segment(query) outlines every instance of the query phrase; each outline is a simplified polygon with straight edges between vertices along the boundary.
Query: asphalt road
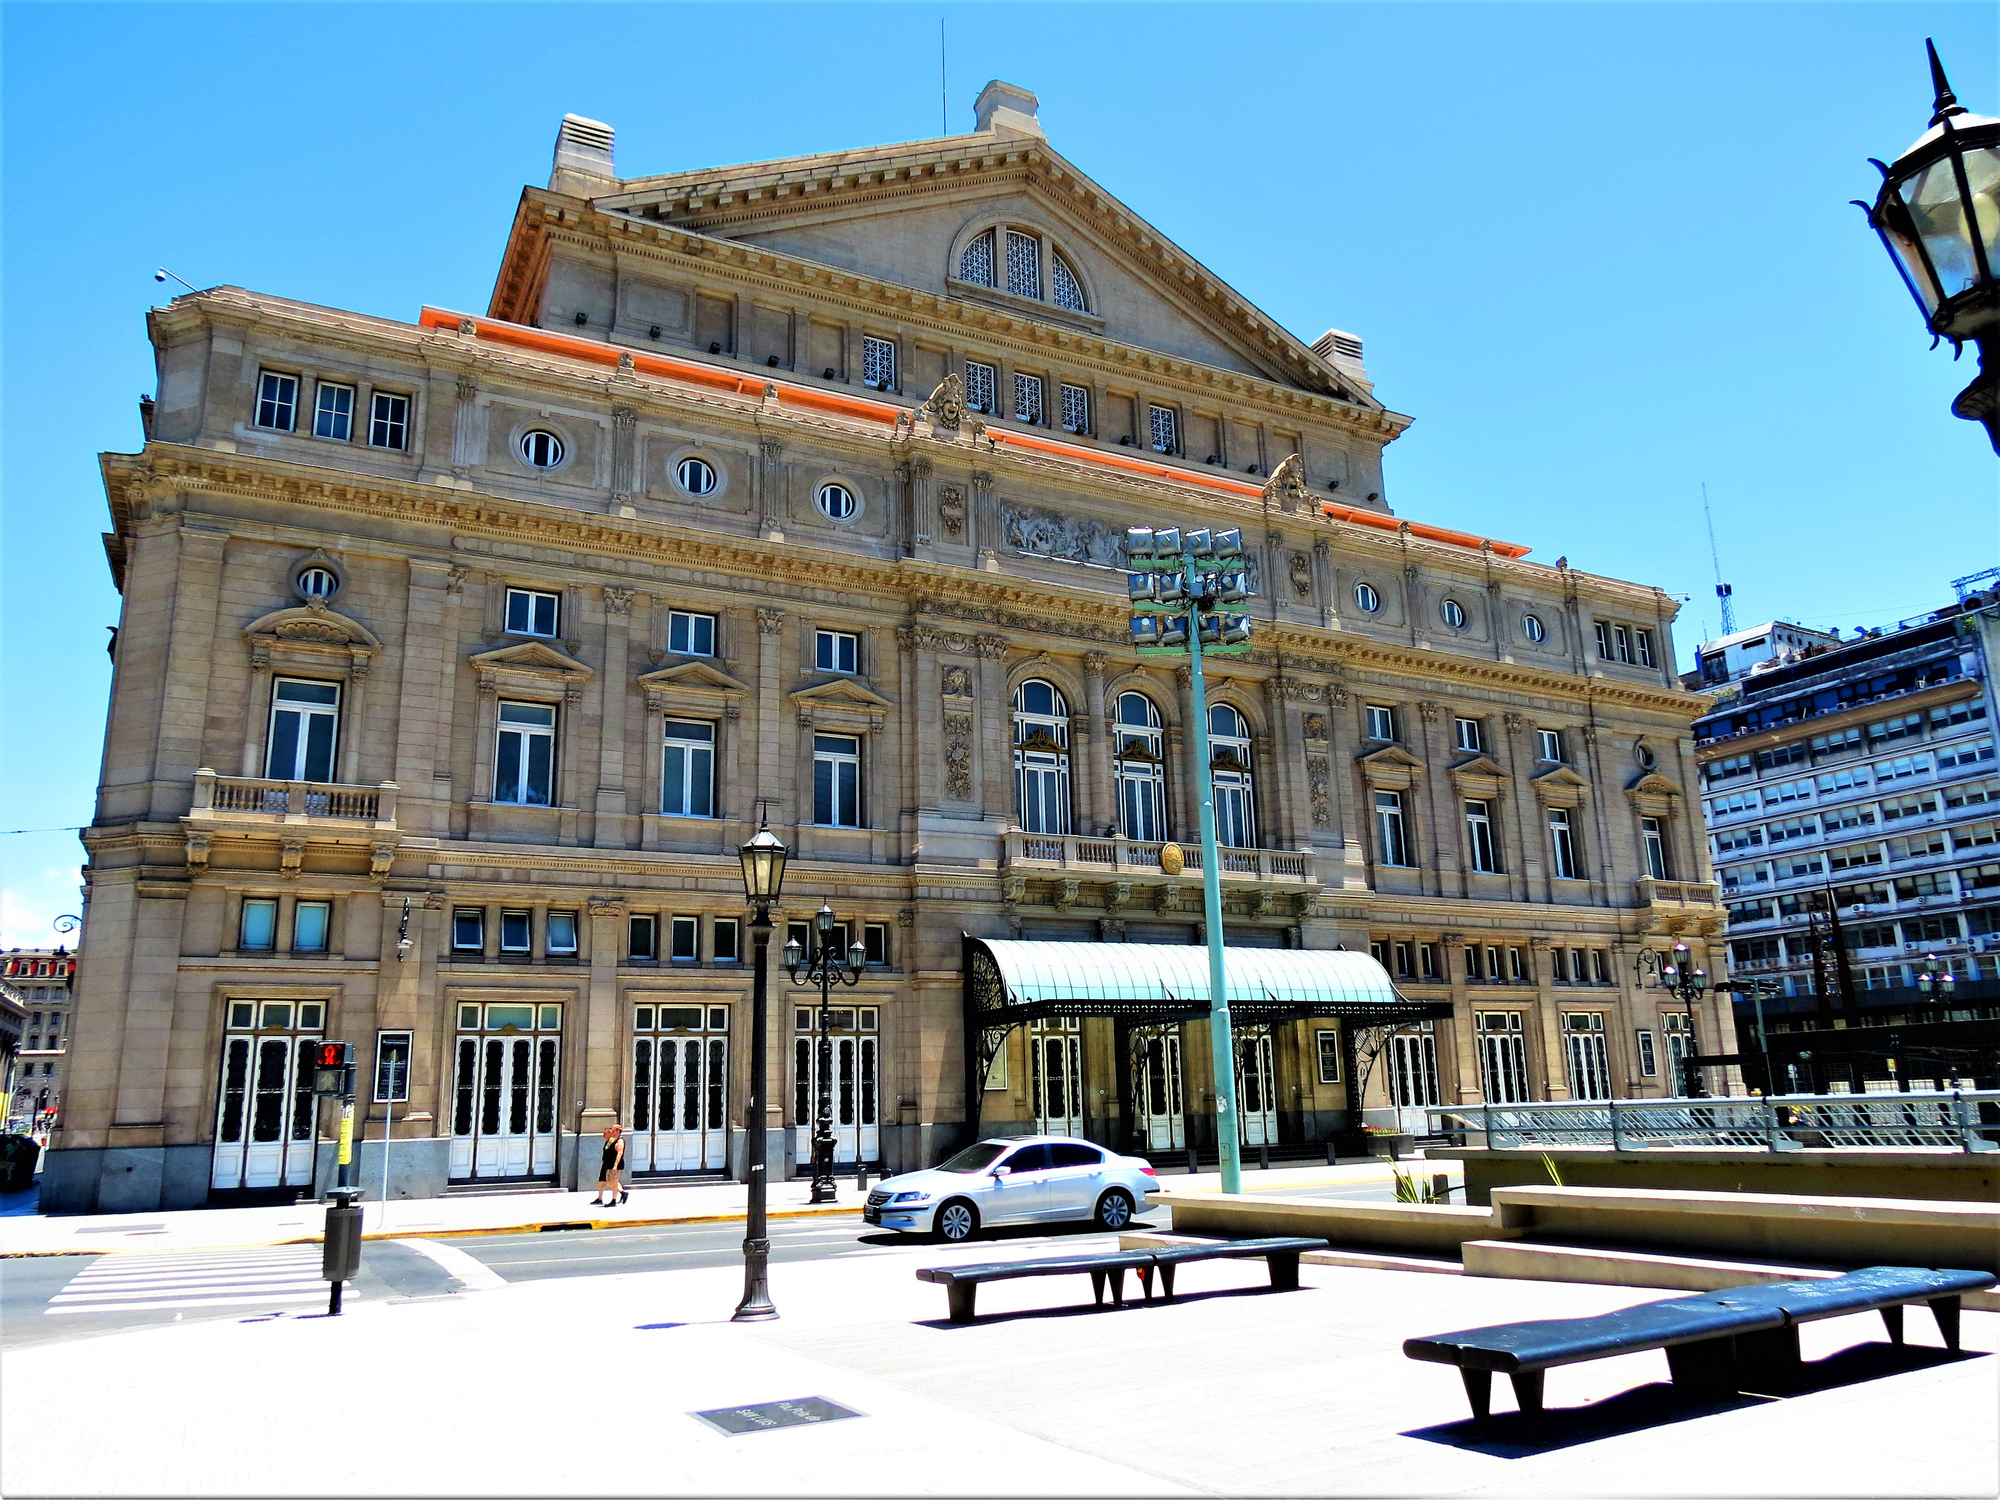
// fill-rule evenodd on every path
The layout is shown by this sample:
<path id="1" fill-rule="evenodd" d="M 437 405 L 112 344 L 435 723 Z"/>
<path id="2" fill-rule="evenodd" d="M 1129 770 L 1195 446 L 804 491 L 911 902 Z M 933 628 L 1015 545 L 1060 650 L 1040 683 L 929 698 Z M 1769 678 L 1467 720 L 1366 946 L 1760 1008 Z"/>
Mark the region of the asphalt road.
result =
<path id="1" fill-rule="evenodd" d="M 190 1321 L 324 1315 L 327 1284 L 318 1280 L 319 1248 L 316 1244 L 254 1251 L 193 1251 L 146 1255 L 15 1257 L 0 1259 L 0 1347 L 9 1349 L 120 1330 Z M 518 1281 L 730 1265 L 740 1260 L 743 1223 L 712 1223 L 366 1242 L 359 1276 L 345 1296 L 367 1301 L 449 1297 Z M 908 1236 L 864 1228 L 856 1213 L 770 1221 L 773 1263 L 873 1253 L 877 1249 L 925 1242 Z M 1055 1244 L 1083 1250 L 1111 1240 L 1085 1222 L 1072 1226 L 1031 1225 L 986 1230 L 980 1240 L 1011 1250 Z M 1393 1197 L 1388 1182 L 1297 1190 L 1295 1196 L 1378 1202 Z M 1134 1227 L 1171 1228 L 1171 1213 L 1158 1208 L 1142 1214 Z"/>

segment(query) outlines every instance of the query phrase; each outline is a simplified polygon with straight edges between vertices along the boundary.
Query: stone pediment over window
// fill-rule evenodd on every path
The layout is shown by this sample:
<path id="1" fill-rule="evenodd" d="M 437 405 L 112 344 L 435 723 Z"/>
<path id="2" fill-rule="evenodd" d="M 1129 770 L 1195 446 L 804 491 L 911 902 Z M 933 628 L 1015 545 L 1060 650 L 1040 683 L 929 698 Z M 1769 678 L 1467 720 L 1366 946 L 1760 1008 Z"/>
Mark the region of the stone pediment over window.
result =
<path id="1" fill-rule="evenodd" d="M 560 692 L 568 703 L 579 701 L 583 685 L 595 674 L 590 667 L 543 642 L 530 641 L 474 655 L 469 660 L 477 672 L 478 687 L 483 693 L 510 690 L 544 694 Z"/>
<path id="2" fill-rule="evenodd" d="M 729 674 L 703 661 L 690 661 L 641 675 L 637 681 L 644 693 L 649 710 L 671 713 L 724 714 L 734 718 L 740 710 L 741 701 L 749 695 L 749 687 Z"/>
<path id="3" fill-rule="evenodd" d="M 1639 776 L 1624 789 L 1639 813 L 1649 816 L 1663 816 L 1672 812 L 1675 804 L 1683 795 L 1681 786 L 1670 778 L 1657 771 L 1648 771 Z"/>
<path id="4" fill-rule="evenodd" d="M 369 664 L 382 648 L 379 639 L 358 622 L 338 612 L 319 599 L 309 604 L 274 611 L 258 619 L 241 632 L 254 667 L 263 668 L 276 664 L 286 667 L 344 668 L 357 675 L 365 675 Z"/>
<path id="5" fill-rule="evenodd" d="M 1507 774 L 1500 765 L 1484 754 L 1475 754 L 1449 768 L 1449 775 L 1462 794 L 1478 797 L 1490 797 L 1499 795 L 1506 782 Z"/>
<path id="6" fill-rule="evenodd" d="M 1371 788 L 1387 790 L 1405 790 L 1413 788 L 1425 770 L 1424 762 L 1401 746 L 1389 744 L 1358 757 L 1356 762 Z"/>
<path id="7" fill-rule="evenodd" d="M 791 695 L 800 723 L 805 726 L 862 731 L 881 727 L 894 705 L 888 700 L 859 683 L 845 678 L 797 691 Z"/>
<path id="8" fill-rule="evenodd" d="M 1575 807 L 1580 805 L 1590 788 L 1587 780 L 1567 766 L 1559 765 L 1533 778 L 1532 784 L 1539 799 L 1546 805 L 1560 807 Z"/>

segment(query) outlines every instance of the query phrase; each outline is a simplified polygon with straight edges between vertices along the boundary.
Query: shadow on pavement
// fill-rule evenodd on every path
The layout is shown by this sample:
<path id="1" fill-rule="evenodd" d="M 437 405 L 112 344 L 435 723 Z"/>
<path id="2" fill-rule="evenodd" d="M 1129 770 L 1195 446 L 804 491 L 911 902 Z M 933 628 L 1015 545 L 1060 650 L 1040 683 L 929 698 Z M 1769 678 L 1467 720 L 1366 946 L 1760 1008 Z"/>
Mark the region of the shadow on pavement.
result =
<path id="1" fill-rule="evenodd" d="M 1994 1356 L 1932 1347 L 1871 1342 L 1857 1345 L 1822 1360 L 1803 1362 L 1788 1379 L 1774 1380 L 1744 1377 L 1750 1389 L 1736 1396 L 1699 1397 L 1680 1392 L 1669 1382 L 1648 1383 L 1595 1403 L 1565 1408 L 1550 1406 L 1538 1421 L 1514 1411 L 1497 1411 L 1483 1427 L 1468 1419 L 1405 1432 L 1401 1435 L 1503 1458 L 1529 1457 L 1611 1437 L 1884 1377 Z M 1463 1402 L 1464 1396 L 1456 1381 L 1438 1383 L 1439 1398 Z M 1508 1383 L 1503 1375 L 1494 1379 L 1495 1403 L 1510 1399 Z"/>
<path id="2" fill-rule="evenodd" d="M 1033 1223 L 980 1229 L 968 1240 L 954 1244 L 933 1234 L 917 1234 L 885 1230 L 857 1235 L 857 1242 L 864 1245 L 887 1246 L 931 1245 L 942 1247 L 964 1248 L 985 1244 L 1001 1245 L 1011 1241 L 1100 1235 L 1112 1232 L 1101 1229 L 1092 1221 L 1085 1220 L 1072 1223 Z M 1135 1218 L 1122 1232 L 1153 1232 L 1158 1227 Z"/>
<path id="3" fill-rule="evenodd" d="M 1265 1286 L 1229 1288 L 1193 1293 L 1180 1289 L 1170 1303 L 1157 1292 L 1149 1303 L 1134 1279 L 1128 1280 L 1125 1301 L 1116 1305 L 1108 1299 L 1101 1305 L 1089 1301 L 1045 1307 L 980 1313 L 974 1323 L 953 1323 L 948 1317 L 919 1320 L 912 1326 L 942 1330 L 957 1331 L 980 1326 L 1023 1320 L 1150 1308 L 1161 1309 L 1221 1299 L 1270 1295 L 1279 1290 Z"/>

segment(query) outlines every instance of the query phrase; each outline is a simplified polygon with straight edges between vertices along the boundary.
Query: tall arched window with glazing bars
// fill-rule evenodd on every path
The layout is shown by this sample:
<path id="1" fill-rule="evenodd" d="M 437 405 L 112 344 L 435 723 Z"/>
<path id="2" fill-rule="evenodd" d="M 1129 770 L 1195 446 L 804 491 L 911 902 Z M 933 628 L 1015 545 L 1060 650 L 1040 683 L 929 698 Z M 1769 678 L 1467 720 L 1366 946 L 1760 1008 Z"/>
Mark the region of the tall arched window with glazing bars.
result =
<path id="1" fill-rule="evenodd" d="M 1017 807 L 1021 829 L 1031 833 L 1066 835 L 1071 831 L 1068 737 L 1068 710 L 1065 698 L 1050 682 L 1031 678 L 1016 689 L 1013 708 L 1014 753 L 1017 782 Z"/>
<path id="2" fill-rule="evenodd" d="M 1129 840 L 1159 841 L 1165 838 L 1163 756 L 1161 718 L 1156 705 L 1143 693 L 1129 691 L 1119 695 L 1116 706 L 1113 752 L 1116 767 L 1120 833 Z"/>
<path id="3" fill-rule="evenodd" d="M 1237 710 L 1223 703 L 1210 708 L 1210 740 L 1217 843 L 1225 847 L 1256 848 L 1251 730 L 1247 722 Z"/>
<path id="4" fill-rule="evenodd" d="M 980 286 L 994 286 L 994 231 L 988 230 L 975 237 L 966 247 L 962 253 L 957 274 L 960 280 Z"/>

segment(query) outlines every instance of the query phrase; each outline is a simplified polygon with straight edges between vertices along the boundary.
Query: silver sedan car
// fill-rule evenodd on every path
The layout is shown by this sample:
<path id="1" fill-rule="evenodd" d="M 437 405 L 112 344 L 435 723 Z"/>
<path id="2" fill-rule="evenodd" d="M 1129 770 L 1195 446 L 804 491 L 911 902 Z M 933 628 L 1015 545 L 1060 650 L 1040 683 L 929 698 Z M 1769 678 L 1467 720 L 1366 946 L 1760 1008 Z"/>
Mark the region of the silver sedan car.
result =
<path id="1" fill-rule="evenodd" d="M 938 1166 L 885 1179 L 868 1195 L 863 1214 L 866 1224 L 910 1232 L 931 1232 L 950 1242 L 964 1241 L 981 1226 L 1066 1221 L 1092 1221 L 1108 1231 L 1124 1228 L 1145 1204 L 1148 1191 L 1156 1185 L 1152 1166 L 1142 1158 L 1119 1155 L 1088 1141 L 1068 1137 L 1036 1136 L 985 1140 L 964 1149 Z"/>

